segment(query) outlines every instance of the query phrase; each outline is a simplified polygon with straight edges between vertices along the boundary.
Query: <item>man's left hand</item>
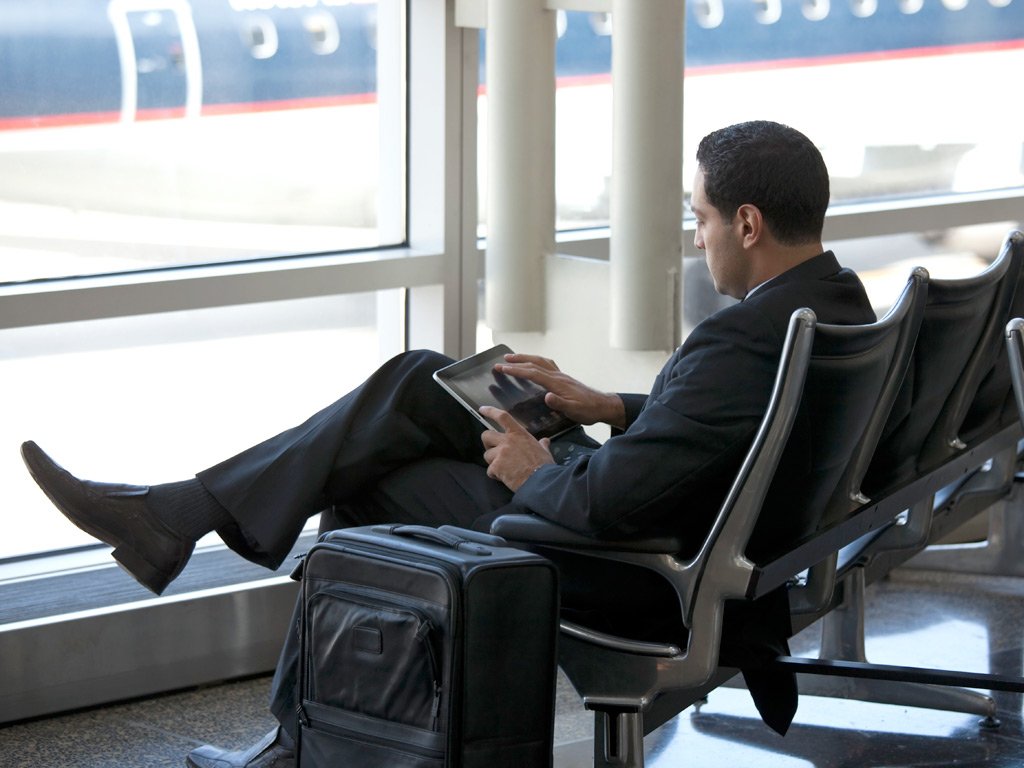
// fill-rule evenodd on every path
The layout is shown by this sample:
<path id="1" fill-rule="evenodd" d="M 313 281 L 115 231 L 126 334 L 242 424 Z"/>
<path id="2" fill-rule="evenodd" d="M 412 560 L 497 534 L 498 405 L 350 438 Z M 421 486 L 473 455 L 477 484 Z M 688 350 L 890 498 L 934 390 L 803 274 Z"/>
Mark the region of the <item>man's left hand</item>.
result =
<path id="1" fill-rule="evenodd" d="M 483 457 L 488 466 L 487 475 L 493 478 L 499 480 L 514 492 L 541 466 L 555 463 L 549 449 L 550 442 L 548 438 L 537 440 L 517 421 L 506 411 L 485 405 L 480 410 L 482 415 L 498 424 L 505 431 L 485 430 L 482 434 L 482 440 L 485 450 Z"/>

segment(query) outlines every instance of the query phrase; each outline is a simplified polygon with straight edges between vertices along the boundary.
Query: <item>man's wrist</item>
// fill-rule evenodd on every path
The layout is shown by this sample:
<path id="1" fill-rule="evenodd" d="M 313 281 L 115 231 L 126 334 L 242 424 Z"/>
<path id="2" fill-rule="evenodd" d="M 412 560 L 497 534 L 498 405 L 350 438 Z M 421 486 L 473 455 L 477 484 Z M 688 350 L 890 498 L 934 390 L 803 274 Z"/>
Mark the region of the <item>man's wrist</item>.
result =
<path id="1" fill-rule="evenodd" d="M 626 412 L 625 405 L 621 397 L 617 394 L 612 393 L 606 395 L 606 415 L 603 421 L 611 426 L 623 429 L 626 427 Z"/>

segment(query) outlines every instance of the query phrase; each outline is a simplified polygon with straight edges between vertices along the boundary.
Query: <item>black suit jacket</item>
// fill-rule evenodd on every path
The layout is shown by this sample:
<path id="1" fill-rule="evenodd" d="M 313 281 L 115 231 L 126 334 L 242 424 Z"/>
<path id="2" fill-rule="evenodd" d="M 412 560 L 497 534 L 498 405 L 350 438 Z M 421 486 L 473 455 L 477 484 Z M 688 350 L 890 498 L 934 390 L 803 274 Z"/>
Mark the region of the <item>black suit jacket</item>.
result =
<path id="1" fill-rule="evenodd" d="M 790 316 L 796 308 L 811 307 L 820 322 L 835 324 L 865 324 L 876 319 L 861 282 L 853 272 L 841 268 L 832 252 L 825 252 L 770 280 L 743 301 L 723 309 L 697 326 L 658 374 L 649 397 L 624 395 L 629 427 L 621 434 L 611 438 L 593 455 L 566 466 L 543 466 L 515 493 L 514 504 L 569 528 L 598 538 L 658 533 L 679 535 L 693 552 L 703 541 L 747 452 L 768 404 Z M 728 615 L 722 661 L 740 665 L 787 651 L 788 607 L 781 592 L 757 607 L 736 605 Z M 795 682 L 791 676 L 755 680 L 748 676 L 756 703 L 770 725 L 784 732 L 796 708 Z M 748 556 L 772 552 L 794 541 L 804 531 L 790 504 L 764 510 L 748 549 Z M 812 430 L 807 417 L 794 424 L 787 450 L 798 454 L 812 450 Z M 799 487 L 799 476 L 785 478 Z"/>
<path id="2" fill-rule="evenodd" d="M 860 280 L 853 272 L 841 268 L 831 252 L 826 252 L 772 279 L 744 301 L 723 309 L 697 326 L 657 375 L 649 397 L 624 395 L 629 425 L 623 433 L 611 438 L 596 452 L 570 465 L 547 465 L 535 472 L 515 494 L 515 504 L 568 528 L 597 537 L 614 537 L 639 533 L 671 532 L 698 546 L 709 529 L 766 410 L 790 317 L 797 308 L 810 307 L 823 323 L 854 324 L 870 323 L 876 319 Z M 796 423 L 789 444 L 810 440 L 808 423 Z"/>

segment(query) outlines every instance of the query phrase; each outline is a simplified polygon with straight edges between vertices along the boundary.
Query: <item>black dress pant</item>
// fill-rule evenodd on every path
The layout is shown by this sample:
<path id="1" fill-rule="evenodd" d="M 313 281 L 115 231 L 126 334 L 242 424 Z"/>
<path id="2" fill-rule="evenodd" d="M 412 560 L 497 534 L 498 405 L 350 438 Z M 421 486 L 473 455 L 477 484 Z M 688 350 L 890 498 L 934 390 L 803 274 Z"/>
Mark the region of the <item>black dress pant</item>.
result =
<path id="1" fill-rule="evenodd" d="M 453 361 L 432 351 L 405 352 L 386 363 L 357 388 L 297 427 L 275 436 L 196 475 L 235 521 L 217 531 L 229 546 L 245 558 L 271 568 L 279 567 L 309 517 L 333 505 L 341 526 L 382 522 L 461 525 L 486 528 L 489 515 L 510 501 L 512 494 L 503 484 L 488 477 L 482 457 L 481 424 L 432 379 L 433 372 Z"/>
<path id="2" fill-rule="evenodd" d="M 197 475 L 204 486 L 231 515 L 233 522 L 217 531 L 227 544 L 243 557 L 270 568 L 277 568 L 294 544 L 308 517 L 326 509 L 321 529 L 381 523 L 448 524 L 488 531 L 491 520 L 511 501 L 512 492 L 500 482 L 487 477 L 480 435 L 484 427 L 431 378 L 434 371 L 454 361 L 430 350 L 403 353 L 384 364 L 360 386 L 298 426 L 277 435 Z M 289 631 L 271 690 L 271 707 L 289 733 L 295 734 L 295 665 L 297 657 L 297 633 Z M 291 627 L 297 627 L 298 604 Z"/>

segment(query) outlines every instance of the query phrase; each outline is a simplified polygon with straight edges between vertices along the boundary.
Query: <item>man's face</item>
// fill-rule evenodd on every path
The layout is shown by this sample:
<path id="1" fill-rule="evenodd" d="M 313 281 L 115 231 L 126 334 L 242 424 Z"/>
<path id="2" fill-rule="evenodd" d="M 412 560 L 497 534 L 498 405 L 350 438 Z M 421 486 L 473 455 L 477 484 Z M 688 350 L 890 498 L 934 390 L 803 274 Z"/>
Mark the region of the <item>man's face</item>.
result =
<path id="1" fill-rule="evenodd" d="M 704 172 L 699 168 L 695 177 L 691 201 L 691 208 L 696 218 L 695 246 L 699 249 L 705 251 L 707 264 L 716 290 L 720 293 L 741 300 L 748 291 L 749 263 L 743 248 L 736 215 L 729 221 L 706 198 L 704 188 Z"/>

